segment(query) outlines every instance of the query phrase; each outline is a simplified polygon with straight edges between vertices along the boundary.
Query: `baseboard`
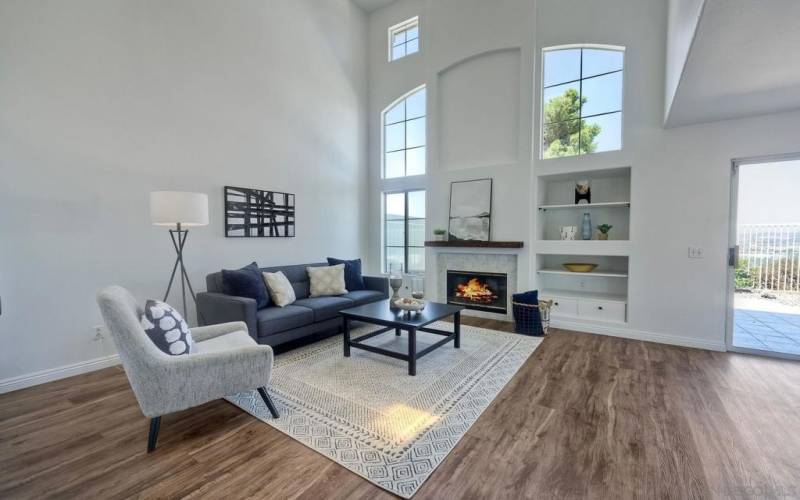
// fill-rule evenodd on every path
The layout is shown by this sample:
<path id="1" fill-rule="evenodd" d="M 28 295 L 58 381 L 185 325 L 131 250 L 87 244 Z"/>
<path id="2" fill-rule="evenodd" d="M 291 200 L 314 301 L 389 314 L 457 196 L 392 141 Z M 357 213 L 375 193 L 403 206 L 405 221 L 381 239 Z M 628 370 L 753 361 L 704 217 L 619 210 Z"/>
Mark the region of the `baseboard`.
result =
<path id="1" fill-rule="evenodd" d="M 723 352 L 727 350 L 726 345 L 724 341 L 718 342 L 693 338 L 632 329 L 623 326 L 603 325 L 589 323 L 577 322 L 559 319 L 551 319 L 551 327 L 555 328 L 617 337 L 685 347 L 695 348 Z"/>
<path id="2" fill-rule="evenodd" d="M 104 357 L 98 358 L 60 367 L 43 370 L 27 374 L 0 380 L 0 394 L 9 392 L 69 377 L 114 366 L 120 363 L 118 353 Z"/>

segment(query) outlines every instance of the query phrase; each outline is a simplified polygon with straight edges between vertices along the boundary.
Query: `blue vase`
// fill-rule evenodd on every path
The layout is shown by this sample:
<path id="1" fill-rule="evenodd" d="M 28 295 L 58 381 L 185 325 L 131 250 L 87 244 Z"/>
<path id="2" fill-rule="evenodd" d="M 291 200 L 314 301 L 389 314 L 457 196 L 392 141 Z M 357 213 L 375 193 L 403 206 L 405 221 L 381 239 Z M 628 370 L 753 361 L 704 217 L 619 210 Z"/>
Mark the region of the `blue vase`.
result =
<path id="1" fill-rule="evenodd" d="M 584 213 L 583 217 L 582 226 L 582 240 L 591 240 L 592 233 L 592 229 L 591 218 L 589 213 Z"/>

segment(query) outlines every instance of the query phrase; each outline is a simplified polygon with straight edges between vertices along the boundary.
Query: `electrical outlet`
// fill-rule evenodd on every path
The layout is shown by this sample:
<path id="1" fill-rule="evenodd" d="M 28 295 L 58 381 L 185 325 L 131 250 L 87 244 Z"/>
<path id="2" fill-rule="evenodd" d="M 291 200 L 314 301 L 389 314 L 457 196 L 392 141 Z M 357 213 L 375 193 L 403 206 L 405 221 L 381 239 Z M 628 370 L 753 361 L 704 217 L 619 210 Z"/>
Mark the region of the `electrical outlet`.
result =
<path id="1" fill-rule="evenodd" d="M 688 257 L 691 258 L 698 259 L 702 259 L 704 256 L 704 249 L 701 247 L 696 247 L 690 246 L 688 249 Z"/>
<path id="2" fill-rule="evenodd" d="M 105 339 L 105 326 L 103 325 L 98 325 L 93 328 L 94 334 L 93 341 L 101 341 Z"/>

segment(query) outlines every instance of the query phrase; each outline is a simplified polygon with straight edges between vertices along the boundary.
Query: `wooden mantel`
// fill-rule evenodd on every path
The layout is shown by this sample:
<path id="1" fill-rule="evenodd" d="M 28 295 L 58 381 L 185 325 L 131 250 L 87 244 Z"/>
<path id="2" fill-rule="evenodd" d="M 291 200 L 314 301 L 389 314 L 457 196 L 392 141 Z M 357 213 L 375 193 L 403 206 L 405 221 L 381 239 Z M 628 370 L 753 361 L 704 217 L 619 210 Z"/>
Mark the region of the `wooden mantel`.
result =
<path id="1" fill-rule="evenodd" d="M 486 241 L 466 240 L 444 241 L 440 241 L 425 241 L 425 247 L 439 247 L 462 248 L 523 248 L 523 241 Z"/>

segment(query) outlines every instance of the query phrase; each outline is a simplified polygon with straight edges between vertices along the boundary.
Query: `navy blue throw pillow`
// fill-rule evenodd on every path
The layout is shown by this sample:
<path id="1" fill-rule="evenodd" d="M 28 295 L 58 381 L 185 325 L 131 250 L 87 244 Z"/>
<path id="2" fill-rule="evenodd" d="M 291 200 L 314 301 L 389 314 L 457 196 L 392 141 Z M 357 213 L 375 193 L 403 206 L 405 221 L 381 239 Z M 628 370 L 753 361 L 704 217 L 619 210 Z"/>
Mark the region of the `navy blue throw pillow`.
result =
<path id="1" fill-rule="evenodd" d="M 189 328 L 180 313 L 164 302 L 156 300 L 148 300 L 144 308 L 144 313 L 140 319 L 141 324 L 147 335 L 160 350 L 169 355 L 179 355 L 191 353 L 194 343 Z"/>
<path id="2" fill-rule="evenodd" d="M 348 292 L 353 291 L 366 289 L 361 270 L 361 259 L 346 260 L 328 257 L 327 260 L 329 265 L 334 266 L 332 265 L 344 264 L 345 266 L 344 274 L 345 280 L 345 286 Z"/>
<path id="3" fill-rule="evenodd" d="M 269 305 L 269 296 L 260 270 L 255 262 L 238 270 L 222 270 L 223 291 L 229 295 L 251 298 L 256 300 L 257 308 L 260 309 Z"/>
<path id="4" fill-rule="evenodd" d="M 513 294 L 512 299 L 513 302 L 532 305 L 538 305 L 538 291 L 535 290 L 522 293 Z"/>

